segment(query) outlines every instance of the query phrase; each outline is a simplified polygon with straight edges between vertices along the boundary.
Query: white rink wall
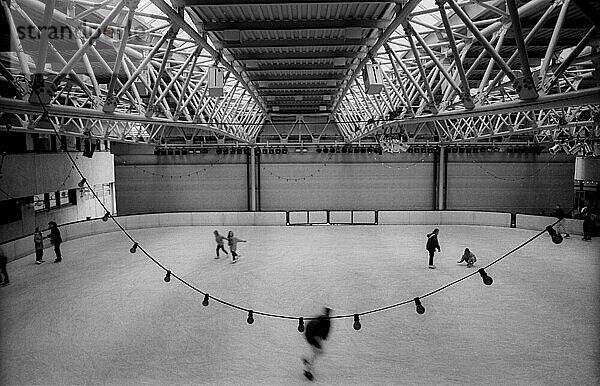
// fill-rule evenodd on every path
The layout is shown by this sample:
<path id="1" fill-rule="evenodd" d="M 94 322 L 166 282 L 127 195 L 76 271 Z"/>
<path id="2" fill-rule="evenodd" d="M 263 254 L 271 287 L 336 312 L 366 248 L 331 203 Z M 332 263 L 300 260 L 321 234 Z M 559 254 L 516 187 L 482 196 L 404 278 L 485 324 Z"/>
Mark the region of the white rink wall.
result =
<path id="1" fill-rule="evenodd" d="M 122 227 L 128 230 L 163 227 L 188 226 L 273 226 L 323 224 L 366 224 L 391 225 L 473 225 L 503 227 L 511 227 L 511 213 L 466 211 L 362 211 L 312 211 L 272 212 L 203 212 L 157 213 L 114 217 Z M 93 219 L 58 225 L 64 242 L 92 235 L 121 231 L 112 219 L 106 222 L 97 218 Z M 0 245 L 10 261 L 26 256 L 34 252 L 33 236 L 29 235 Z M 542 230 L 556 221 L 554 217 L 524 215 L 516 214 L 516 228 L 532 230 Z M 573 234 L 581 234 L 582 220 L 566 219 L 566 230 Z"/>

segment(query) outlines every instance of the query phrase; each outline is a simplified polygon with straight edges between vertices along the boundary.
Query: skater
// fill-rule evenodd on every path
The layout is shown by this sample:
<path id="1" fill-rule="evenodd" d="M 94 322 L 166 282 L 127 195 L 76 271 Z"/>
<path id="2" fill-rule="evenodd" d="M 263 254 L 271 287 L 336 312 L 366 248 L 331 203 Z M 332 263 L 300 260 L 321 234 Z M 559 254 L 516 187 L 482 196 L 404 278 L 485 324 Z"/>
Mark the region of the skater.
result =
<path id="1" fill-rule="evenodd" d="M 461 258 L 457 263 L 462 263 L 463 261 L 467 263 L 467 267 L 469 268 L 473 267 L 473 264 L 477 261 L 476 256 L 468 249 L 470 248 L 465 248 L 465 250 L 462 257 Z"/>
<path id="2" fill-rule="evenodd" d="M 45 238 L 50 238 L 50 242 L 54 245 L 54 249 L 56 256 L 54 263 L 62 262 L 62 257 L 60 247 L 61 242 L 62 244 L 62 239 L 56 222 L 50 221 L 48 224 L 50 228 L 50 234 Z"/>
<path id="3" fill-rule="evenodd" d="M 216 252 L 216 256 L 215 259 L 219 259 L 219 251 L 222 250 L 227 256 L 228 254 L 224 247 L 224 240 L 227 239 L 225 236 L 219 234 L 219 233 L 216 229 L 214 232 L 215 237 L 215 241 L 217 242 Z"/>
<path id="4" fill-rule="evenodd" d="M 566 215 L 564 211 L 560 206 L 561 205 L 557 204 L 554 210 L 554 215 L 557 219 L 561 220 L 556 224 L 556 230 L 558 234 L 563 234 L 564 232 L 564 237 L 566 238 L 570 238 L 570 236 L 568 232 L 566 232 L 565 227 L 565 221 Z"/>
<path id="5" fill-rule="evenodd" d="M 318 356 L 323 354 L 323 341 L 327 339 L 331 326 L 330 317 L 331 309 L 326 307 L 323 310 L 323 314 L 319 315 L 316 319 L 309 321 L 305 330 L 305 337 L 312 351 L 312 354 L 310 358 L 302 358 L 303 362 L 306 368 L 304 374 L 309 380 L 313 380 L 313 366 L 315 361 Z"/>
<path id="6" fill-rule="evenodd" d="M 0 286 L 5 286 L 9 285 L 10 282 L 7 271 L 7 257 L 3 249 L 1 247 L 0 249 L 0 274 L 1 274 L 0 278 L 4 277 L 3 278 L 2 283 L 1 281 Z"/>
<path id="7" fill-rule="evenodd" d="M 38 226 L 37 228 L 36 226 L 34 234 L 34 239 L 35 249 L 36 259 L 35 264 L 41 264 L 44 262 L 43 257 L 43 240 L 44 238 Z"/>
<path id="8" fill-rule="evenodd" d="M 429 268 L 431 269 L 435 269 L 434 260 L 433 262 L 434 257 L 434 253 L 436 249 L 440 252 L 441 252 L 441 250 L 437 237 L 439 233 L 439 229 L 435 228 L 432 233 L 427 234 L 428 240 L 427 239 L 426 249 L 429 253 Z"/>
<path id="9" fill-rule="evenodd" d="M 591 212 L 587 204 L 581 209 L 581 214 L 583 218 L 583 225 L 582 223 L 583 231 L 583 235 L 582 240 L 586 241 L 590 241 L 592 240 L 591 233 L 592 224 L 593 224 L 591 216 Z"/>
<path id="10" fill-rule="evenodd" d="M 228 243 L 232 257 L 232 264 L 237 262 L 237 260 L 238 254 L 236 253 L 237 247 L 237 243 L 240 242 L 245 242 L 247 241 L 234 237 L 234 232 L 229 230 L 227 240 L 228 238 Z"/>

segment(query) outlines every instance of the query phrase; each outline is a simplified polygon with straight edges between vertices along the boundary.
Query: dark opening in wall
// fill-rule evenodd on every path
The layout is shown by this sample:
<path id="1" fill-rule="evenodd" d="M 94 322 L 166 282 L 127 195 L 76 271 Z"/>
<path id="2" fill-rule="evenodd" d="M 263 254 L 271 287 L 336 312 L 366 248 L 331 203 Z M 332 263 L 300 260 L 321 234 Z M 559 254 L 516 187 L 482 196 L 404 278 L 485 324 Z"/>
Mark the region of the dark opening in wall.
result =
<path id="1" fill-rule="evenodd" d="M 21 206 L 20 201 L 16 199 L 0 201 L 0 224 L 7 224 L 13 222 L 22 220 Z"/>

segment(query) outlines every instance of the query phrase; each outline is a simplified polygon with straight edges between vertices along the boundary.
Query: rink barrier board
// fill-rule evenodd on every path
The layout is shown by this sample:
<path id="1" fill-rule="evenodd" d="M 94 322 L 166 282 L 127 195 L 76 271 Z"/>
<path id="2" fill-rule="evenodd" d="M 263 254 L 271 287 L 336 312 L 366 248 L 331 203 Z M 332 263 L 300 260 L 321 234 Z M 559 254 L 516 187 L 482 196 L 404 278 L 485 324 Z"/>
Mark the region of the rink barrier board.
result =
<path id="1" fill-rule="evenodd" d="M 254 212 L 199 212 L 159 213 L 119 216 L 115 217 L 121 226 L 128 230 L 160 227 L 183 226 L 263 226 L 309 225 L 335 224 L 346 225 L 363 225 L 367 224 L 390 225 L 465 225 L 511 227 L 511 213 L 468 211 L 348 211 L 336 210 L 324 211 Z M 63 241 L 65 242 L 88 236 L 119 231 L 119 227 L 111 220 L 105 222 L 99 218 L 59 225 Z M 9 261 L 33 254 L 34 246 L 32 234 L 0 244 Z M 541 231 L 556 221 L 555 217 L 516 214 L 516 228 Z M 566 219 L 565 224 L 566 231 L 572 234 L 582 234 L 582 220 Z M 45 238 L 44 243 L 45 248 L 51 248 L 49 240 Z"/>
<path id="2" fill-rule="evenodd" d="M 531 215 L 517 214 L 516 219 L 517 228 L 523 229 L 534 230 L 538 230 L 540 231 L 546 228 L 546 226 L 551 225 L 558 220 L 554 217 L 535 216 Z M 571 234 L 582 234 L 582 230 L 583 220 L 575 219 L 565 219 L 565 231 Z"/>

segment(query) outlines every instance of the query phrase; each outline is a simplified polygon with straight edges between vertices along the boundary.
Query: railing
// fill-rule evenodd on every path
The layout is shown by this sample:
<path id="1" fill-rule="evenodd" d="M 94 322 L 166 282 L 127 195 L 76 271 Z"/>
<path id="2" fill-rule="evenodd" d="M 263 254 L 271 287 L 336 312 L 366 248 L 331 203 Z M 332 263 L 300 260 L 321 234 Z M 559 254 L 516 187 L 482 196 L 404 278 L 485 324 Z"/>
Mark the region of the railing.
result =
<path id="1" fill-rule="evenodd" d="M 472 211 L 411 211 L 341 210 L 322 210 L 317 211 L 243 212 L 195 212 L 159 213 L 116 216 L 115 219 L 126 229 L 135 229 L 182 226 L 285 226 L 308 225 L 462 225 L 511 227 L 511 213 Z M 105 221 L 99 218 L 58 225 L 64 242 L 88 236 L 119 231 L 113 220 Z M 0 246 L 10 261 L 32 254 L 34 250 L 33 235 L 28 235 L 0 244 Z M 516 228 L 536 230 L 541 230 L 556 220 L 552 217 L 516 214 Z M 568 233 L 581 234 L 583 220 L 566 219 L 565 226 Z"/>

